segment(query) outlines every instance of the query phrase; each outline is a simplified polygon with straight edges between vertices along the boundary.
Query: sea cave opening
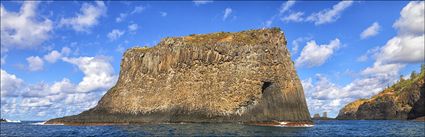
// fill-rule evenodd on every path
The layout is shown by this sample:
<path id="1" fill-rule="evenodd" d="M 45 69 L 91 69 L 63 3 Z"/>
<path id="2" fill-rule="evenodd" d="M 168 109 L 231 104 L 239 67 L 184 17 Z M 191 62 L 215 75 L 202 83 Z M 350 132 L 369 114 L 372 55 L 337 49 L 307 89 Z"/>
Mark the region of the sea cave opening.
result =
<path id="1" fill-rule="evenodd" d="M 265 90 L 273 84 L 272 82 L 263 82 L 262 88 L 262 92 L 263 94 Z"/>

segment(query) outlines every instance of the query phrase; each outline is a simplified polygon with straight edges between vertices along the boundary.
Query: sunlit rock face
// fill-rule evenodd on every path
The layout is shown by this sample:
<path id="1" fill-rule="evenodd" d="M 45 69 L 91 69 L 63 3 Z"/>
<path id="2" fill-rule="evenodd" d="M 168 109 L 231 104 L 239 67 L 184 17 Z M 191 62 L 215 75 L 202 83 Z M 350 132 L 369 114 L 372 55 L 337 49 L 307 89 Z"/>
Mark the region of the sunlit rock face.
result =
<path id="1" fill-rule="evenodd" d="M 121 64 L 120 76 L 117 84 L 106 93 L 99 102 L 97 106 L 78 115 L 51 120 L 46 123 L 133 123 L 186 122 L 256 122 L 279 121 L 310 122 L 310 116 L 301 84 L 286 46 L 287 42 L 282 31 L 276 27 L 271 29 L 251 30 L 233 33 L 224 32 L 163 39 L 159 44 L 151 48 L 136 47 L 127 50 L 124 55 Z"/>
<path id="2" fill-rule="evenodd" d="M 369 99 L 360 99 L 350 103 L 340 110 L 337 119 L 356 119 L 389 120 L 407 120 L 419 118 L 425 116 L 425 68 L 423 65 L 420 74 L 411 75 L 410 79 L 404 80 L 402 79 L 393 85 L 387 88 L 378 94 Z"/>

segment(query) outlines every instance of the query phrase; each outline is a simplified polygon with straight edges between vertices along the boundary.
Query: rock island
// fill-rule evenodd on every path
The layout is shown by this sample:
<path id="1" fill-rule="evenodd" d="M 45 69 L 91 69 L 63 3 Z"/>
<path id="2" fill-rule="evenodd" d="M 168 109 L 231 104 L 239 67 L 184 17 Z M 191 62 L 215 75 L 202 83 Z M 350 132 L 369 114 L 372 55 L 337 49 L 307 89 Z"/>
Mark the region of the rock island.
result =
<path id="1" fill-rule="evenodd" d="M 124 53 L 120 67 L 120 75 L 118 81 L 101 99 L 96 106 L 77 115 L 49 120 L 45 124 L 61 124 L 70 125 L 93 124 L 168 123 L 197 122 L 272 123 L 277 123 L 281 121 L 296 123 L 311 123 L 310 115 L 307 106 L 303 90 L 289 53 L 284 33 L 278 28 L 251 30 L 233 33 L 223 32 L 162 39 L 158 45 L 149 48 L 143 47 L 137 47 L 129 49 Z"/>

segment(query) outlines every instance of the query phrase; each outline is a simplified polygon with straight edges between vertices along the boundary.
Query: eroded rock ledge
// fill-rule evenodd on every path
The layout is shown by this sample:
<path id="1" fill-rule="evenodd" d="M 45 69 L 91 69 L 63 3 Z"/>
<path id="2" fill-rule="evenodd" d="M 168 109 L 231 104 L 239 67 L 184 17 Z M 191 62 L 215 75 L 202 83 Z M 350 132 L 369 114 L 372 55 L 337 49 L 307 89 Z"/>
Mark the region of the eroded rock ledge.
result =
<path id="1" fill-rule="evenodd" d="M 114 123 L 152 123 L 185 122 L 259 122 L 278 121 L 311 122 L 303 90 L 286 46 L 287 42 L 282 31 L 276 27 L 272 29 L 252 30 L 233 33 L 224 32 L 163 39 L 158 45 L 151 48 L 143 48 L 139 47 L 128 49 L 125 53 L 121 63 L 120 77 L 116 85 L 105 94 L 95 107 L 78 115 L 48 120 L 46 124 L 67 124 Z"/>

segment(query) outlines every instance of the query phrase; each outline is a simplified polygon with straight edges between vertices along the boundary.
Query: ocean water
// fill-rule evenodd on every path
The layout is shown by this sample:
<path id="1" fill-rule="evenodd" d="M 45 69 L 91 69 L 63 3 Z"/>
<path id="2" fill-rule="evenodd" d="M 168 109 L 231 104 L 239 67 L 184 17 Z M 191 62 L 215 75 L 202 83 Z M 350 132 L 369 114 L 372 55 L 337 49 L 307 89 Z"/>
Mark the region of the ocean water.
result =
<path id="1" fill-rule="evenodd" d="M 257 126 L 238 124 L 156 124 L 134 125 L 97 126 L 74 126 L 52 125 L 41 125 L 37 122 L 24 121 L 20 123 L 1 123 L 1 136 L 98 136 L 102 137 L 109 136 L 425 136 L 425 122 L 405 121 L 394 121 L 384 120 L 380 121 L 376 120 L 360 120 L 356 121 L 352 120 L 345 120 L 343 121 L 315 121 L 315 125 L 312 127 L 271 127 Z"/>

